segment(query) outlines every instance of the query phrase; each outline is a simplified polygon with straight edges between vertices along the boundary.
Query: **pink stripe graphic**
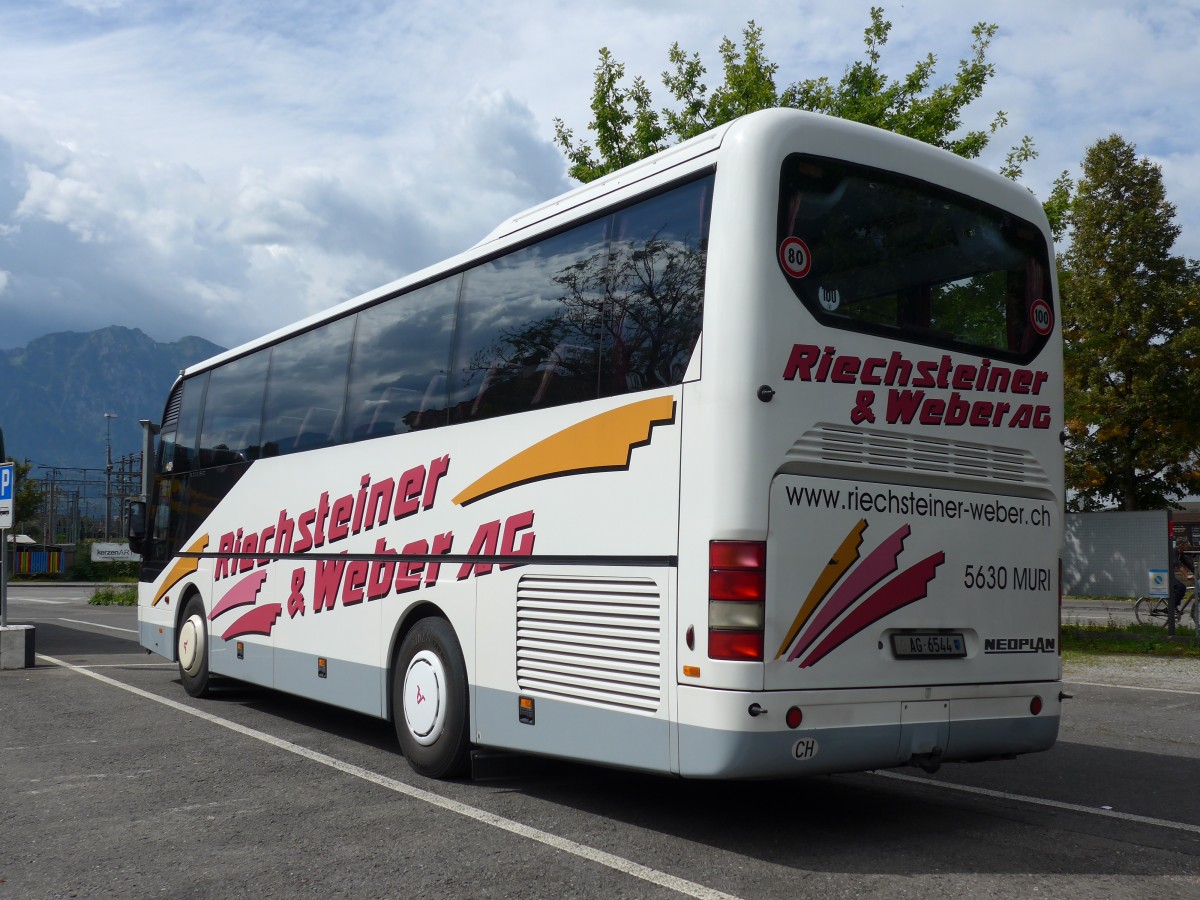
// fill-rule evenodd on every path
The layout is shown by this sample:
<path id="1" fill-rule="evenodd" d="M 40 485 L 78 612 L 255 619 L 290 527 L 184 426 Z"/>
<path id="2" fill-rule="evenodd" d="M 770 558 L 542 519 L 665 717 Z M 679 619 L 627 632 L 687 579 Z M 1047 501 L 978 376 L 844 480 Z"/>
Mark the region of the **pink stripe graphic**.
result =
<path id="1" fill-rule="evenodd" d="M 281 613 L 282 605 L 278 603 L 274 603 L 255 608 L 242 616 L 227 630 L 221 636 L 225 641 L 248 634 L 270 636 L 273 626 Z"/>
<path id="2" fill-rule="evenodd" d="M 214 607 L 209 616 L 210 622 L 230 609 L 255 603 L 259 592 L 268 574 L 264 571 L 251 574 L 243 579 L 230 589 Z"/>
<path id="3" fill-rule="evenodd" d="M 907 523 L 886 539 L 855 568 L 804 630 L 796 646 L 787 658 L 789 662 L 799 657 L 834 620 L 870 589 L 897 570 L 898 558 L 911 531 Z"/>
<path id="4" fill-rule="evenodd" d="M 940 551 L 909 568 L 882 587 L 844 619 L 800 664 L 801 669 L 814 664 L 831 651 L 870 625 L 887 615 L 927 596 L 929 584 L 935 576 L 937 568 L 945 562 L 945 553 Z"/>

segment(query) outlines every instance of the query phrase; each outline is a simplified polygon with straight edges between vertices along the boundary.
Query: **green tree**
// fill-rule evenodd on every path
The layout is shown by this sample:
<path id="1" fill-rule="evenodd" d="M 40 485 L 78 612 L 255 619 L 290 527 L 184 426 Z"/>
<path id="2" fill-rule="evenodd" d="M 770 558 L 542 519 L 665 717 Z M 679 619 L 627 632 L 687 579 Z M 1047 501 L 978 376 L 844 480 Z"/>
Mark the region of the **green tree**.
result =
<path id="1" fill-rule="evenodd" d="M 1175 207 L 1167 200 L 1159 166 L 1136 156 L 1136 148 L 1115 134 L 1089 147 L 1083 160 L 1081 180 L 1066 210 L 1073 233 L 1070 248 L 1059 258 L 1066 359 L 1067 429 L 1067 481 L 1076 493 L 1071 505 L 1080 510 L 1115 505 L 1126 510 L 1160 508 L 1200 488 L 1200 416 L 1195 408 L 1200 386 L 1200 265 L 1170 252 L 1181 229 L 1174 223 Z"/>
<path id="2" fill-rule="evenodd" d="M 971 55 L 960 61 L 953 80 L 933 87 L 937 58 L 931 53 L 916 63 L 906 77 L 893 81 L 881 71 L 880 61 L 892 24 L 885 19 L 882 7 L 870 9 L 871 24 L 865 29 L 866 56 L 848 66 L 836 85 L 827 76 L 801 80 L 779 91 L 776 85 L 778 66 L 767 59 L 761 28 L 750 20 L 743 31 L 742 49 L 725 37 L 720 46 L 724 78 L 711 92 L 704 81 L 707 71 L 697 53 L 687 54 L 675 42 L 667 55 L 673 69 L 662 73 L 662 80 L 675 104 L 660 111 L 654 109 L 649 88 L 640 75 L 627 88 L 622 86 L 626 68 L 602 47 L 592 97 L 591 143 L 577 140 L 561 119 L 555 119 L 556 140 L 570 163 L 569 174 L 583 182 L 591 181 L 681 141 L 756 110 L 781 106 L 824 113 L 884 128 L 949 150 L 967 158 L 976 158 L 1006 121 L 1005 112 L 997 112 L 987 129 L 961 132 L 963 109 L 980 97 L 995 68 L 987 59 L 987 50 L 998 26 L 981 22 L 973 28 Z M 1037 155 L 1028 135 L 1010 151 L 1001 172 L 1012 178 L 1020 177 L 1023 164 Z"/>
<path id="3" fill-rule="evenodd" d="M 35 519 L 40 510 L 42 502 L 41 488 L 38 482 L 27 477 L 33 465 L 27 461 L 23 463 L 9 457 L 4 461 L 14 463 L 14 472 L 15 478 L 13 504 L 13 518 L 14 526 L 20 527 L 21 523 Z"/>

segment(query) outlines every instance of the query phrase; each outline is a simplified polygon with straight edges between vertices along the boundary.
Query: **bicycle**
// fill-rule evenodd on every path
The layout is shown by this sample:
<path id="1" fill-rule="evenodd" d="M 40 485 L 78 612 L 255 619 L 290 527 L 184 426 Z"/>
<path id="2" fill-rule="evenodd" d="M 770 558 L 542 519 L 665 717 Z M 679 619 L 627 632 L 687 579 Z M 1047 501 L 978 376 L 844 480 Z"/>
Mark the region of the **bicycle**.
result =
<path id="1" fill-rule="evenodd" d="M 1165 623 L 1168 617 L 1168 597 L 1142 597 L 1135 602 L 1134 613 L 1136 621 L 1140 624 L 1153 624 L 1156 620 Z M 1183 598 L 1177 605 L 1176 614 L 1176 623 L 1182 623 L 1189 608 L 1192 622 L 1194 628 L 1200 628 L 1200 605 L 1196 601 L 1196 589 L 1194 585 L 1188 587 Z"/>

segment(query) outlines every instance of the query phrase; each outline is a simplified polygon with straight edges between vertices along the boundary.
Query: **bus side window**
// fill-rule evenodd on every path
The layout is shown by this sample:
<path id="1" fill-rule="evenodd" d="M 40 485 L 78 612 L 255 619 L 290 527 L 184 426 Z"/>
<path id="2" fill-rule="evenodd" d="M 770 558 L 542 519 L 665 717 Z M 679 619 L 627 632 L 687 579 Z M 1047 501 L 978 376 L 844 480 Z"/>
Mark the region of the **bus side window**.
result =
<path id="1" fill-rule="evenodd" d="M 267 389 L 262 439 L 264 456 L 283 454 L 333 445 L 342 442 L 343 409 L 355 318 L 350 317 L 334 321 L 272 348 Z"/>
<path id="2" fill-rule="evenodd" d="M 260 351 L 218 367 L 211 372 L 201 425 L 200 462 L 202 467 L 218 466 L 255 459 L 259 455 L 264 391 L 266 384 L 269 355 L 267 351 Z"/>
<path id="3" fill-rule="evenodd" d="M 359 314 L 351 363 L 346 424 L 348 439 L 356 441 L 445 424 L 444 374 L 448 366 L 455 309 L 460 278 L 456 276 L 388 300 Z M 439 394 L 436 387 L 439 381 L 443 386 Z"/>
<path id="4" fill-rule="evenodd" d="M 597 397 L 599 319 L 608 272 L 606 238 L 611 216 L 587 223 L 476 267 L 465 274 L 456 340 L 455 369 L 450 399 L 452 422 L 487 418 Z"/>
<path id="5" fill-rule="evenodd" d="M 600 390 L 606 396 L 680 383 L 699 338 L 702 320 L 707 242 L 713 180 L 711 176 L 682 186 L 616 214 L 610 261 L 611 281 L 603 312 Z"/>
<path id="6" fill-rule="evenodd" d="M 531 402 L 533 406 L 549 406 L 595 398 L 597 391 L 597 383 L 594 377 L 596 351 L 594 346 L 582 346 L 561 341 L 548 356 L 537 366 L 537 387 Z"/>
<path id="7" fill-rule="evenodd" d="M 197 446 L 200 418 L 205 395 L 210 375 L 206 372 L 202 375 L 185 380 L 180 387 L 182 391 L 174 426 L 165 418 L 160 440 L 159 472 L 181 474 L 199 466 L 199 456 Z"/>

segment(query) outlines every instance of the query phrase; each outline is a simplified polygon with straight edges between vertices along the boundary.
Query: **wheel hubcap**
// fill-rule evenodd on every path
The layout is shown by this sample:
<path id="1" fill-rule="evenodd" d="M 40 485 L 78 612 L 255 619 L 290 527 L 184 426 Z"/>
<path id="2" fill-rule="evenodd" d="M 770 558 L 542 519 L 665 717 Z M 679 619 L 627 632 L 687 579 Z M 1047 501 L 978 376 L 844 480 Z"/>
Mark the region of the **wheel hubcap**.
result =
<path id="1" fill-rule="evenodd" d="M 186 674 L 194 677 L 200 672 L 204 656 L 204 628 L 199 616 L 193 615 L 186 620 L 181 627 L 178 644 L 178 653 L 180 664 Z"/>
<path id="2" fill-rule="evenodd" d="M 446 680 L 445 671 L 441 661 L 435 654 L 427 650 L 422 650 L 413 657 L 406 672 L 403 687 L 403 710 L 408 731 L 416 742 L 424 746 L 433 744 L 441 734 L 445 723 L 446 711 L 444 688 Z"/>

